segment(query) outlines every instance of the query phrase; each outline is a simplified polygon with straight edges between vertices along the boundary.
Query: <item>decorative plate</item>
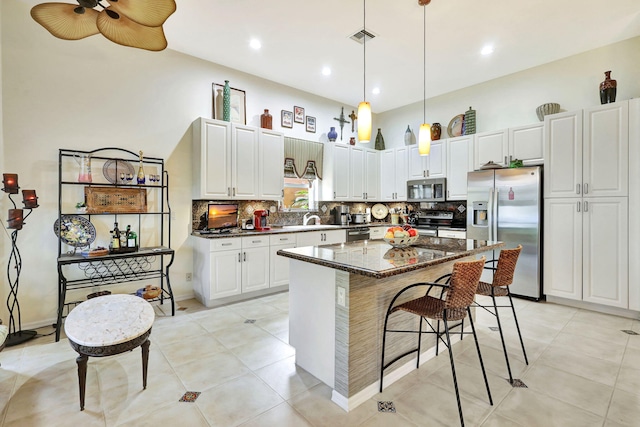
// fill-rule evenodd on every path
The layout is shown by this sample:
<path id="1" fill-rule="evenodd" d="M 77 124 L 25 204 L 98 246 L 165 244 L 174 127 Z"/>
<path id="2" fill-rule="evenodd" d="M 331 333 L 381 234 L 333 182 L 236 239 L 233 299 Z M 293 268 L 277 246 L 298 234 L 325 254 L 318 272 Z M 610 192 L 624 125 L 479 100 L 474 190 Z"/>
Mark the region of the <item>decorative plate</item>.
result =
<path id="1" fill-rule="evenodd" d="M 75 215 L 62 215 L 60 219 L 55 221 L 54 226 L 54 233 L 65 243 L 70 246 L 77 247 L 83 247 L 91 245 L 94 241 L 96 237 L 96 230 L 93 224 L 87 219 L 81 216 Z"/>
<path id="2" fill-rule="evenodd" d="M 449 137 L 454 137 L 461 136 L 463 127 L 464 118 L 464 114 L 459 114 L 451 119 L 448 125 L 447 130 Z"/>
<path id="3" fill-rule="evenodd" d="M 131 176 L 135 176 L 135 172 L 134 168 L 129 161 L 121 159 L 110 159 L 105 162 L 103 166 L 103 174 L 107 180 L 109 182 L 113 184 L 122 184 L 128 181 L 121 180 L 120 176 L 123 172 L 126 176 L 126 174 L 130 174 Z"/>
<path id="4" fill-rule="evenodd" d="M 372 214 L 374 218 L 381 220 L 385 218 L 388 214 L 388 208 L 383 204 L 378 203 L 378 204 L 373 205 L 371 209 L 371 214 Z"/>

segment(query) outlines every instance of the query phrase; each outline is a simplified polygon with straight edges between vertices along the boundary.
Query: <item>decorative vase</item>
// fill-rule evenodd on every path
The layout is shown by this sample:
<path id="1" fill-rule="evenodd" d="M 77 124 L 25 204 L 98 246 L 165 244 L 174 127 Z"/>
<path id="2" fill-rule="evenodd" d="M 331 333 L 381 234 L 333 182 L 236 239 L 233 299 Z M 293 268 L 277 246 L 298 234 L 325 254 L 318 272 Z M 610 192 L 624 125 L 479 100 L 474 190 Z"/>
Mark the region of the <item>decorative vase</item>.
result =
<path id="1" fill-rule="evenodd" d="M 378 150 L 385 150 L 385 145 L 383 136 L 379 127 L 378 130 L 375 142 L 375 149 Z"/>
<path id="2" fill-rule="evenodd" d="M 261 128 L 268 129 L 272 129 L 272 115 L 270 114 L 268 109 L 264 109 L 264 113 L 260 116 L 261 120 Z"/>
<path id="3" fill-rule="evenodd" d="M 476 134 L 476 111 L 471 108 L 464 113 L 464 123 L 463 121 L 464 130 L 463 134 L 465 135 Z"/>
<path id="4" fill-rule="evenodd" d="M 434 141 L 439 140 L 441 136 L 441 124 L 436 122 L 434 122 L 431 126 L 430 130 L 431 136 L 431 140 Z"/>
<path id="5" fill-rule="evenodd" d="M 349 144 L 352 145 L 356 145 L 356 141 L 355 137 L 350 137 Z"/>
<path id="6" fill-rule="evenodd" d="M 611 71 L 605 71 L 605 80 L 599 84 L 600 96 L 601 104 L 611 103 L 615 102 L 616 98 L 617 86 L 617 81 L 610 78 Z"/>
<path id="7" fill-rule="evenodd" d="M 230 121 L 231 111 L 231 97 L 229 81 L 225 79 L 225 84 L 223 90 L 223 121 Z"/>
<path id="8" fill-rule="evenodd" d="M 404 144 L 407 145 L 411 145 L 414 143 L 413 132 L 410 128 L 410 127 L 408 124 L 404 137 Z"/>
<path id="9" fill-rule="evenodd" d="M 335 127 L 331 127 L 329 132 L 327 134 L 329 141 L 334 142 L 336 141 L 338 135 L 335 129 Z"/>
<path id="10" fill-rule="evenodd" d="M 143 151 L 139 151 L 139 167 L 137 175 L 137 185 L 141 185 L 145 184 L 146 179 L 143 167 Z"/>

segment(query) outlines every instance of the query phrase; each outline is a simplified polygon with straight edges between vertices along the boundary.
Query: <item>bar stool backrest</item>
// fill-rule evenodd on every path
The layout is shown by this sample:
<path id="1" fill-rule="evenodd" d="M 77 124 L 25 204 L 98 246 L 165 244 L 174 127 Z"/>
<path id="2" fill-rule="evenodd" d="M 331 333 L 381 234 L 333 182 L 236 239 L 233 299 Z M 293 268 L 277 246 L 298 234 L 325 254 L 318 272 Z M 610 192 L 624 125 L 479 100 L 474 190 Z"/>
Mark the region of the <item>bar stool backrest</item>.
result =
<path id="1" fill-rule="evenodd" d="M 505 287 L 511 284 L 513 280 L 516 264 L 522 248 L 520 244 L 517 248 L 511 249 L 503 249 L 500 253 L 496 270 L 493 277 L 492 287 Z"/>
<path id="2" fill-rule="evenodd" d="M 453 267 L 449 290 L 448 288 L 445 303 L 445 309 L 466 309 L 474 300 L 479 281 L 484 267 L 485 258 L 484 255 L 481 259 L 473 261 L 460 261 L 455 263 Z"/>

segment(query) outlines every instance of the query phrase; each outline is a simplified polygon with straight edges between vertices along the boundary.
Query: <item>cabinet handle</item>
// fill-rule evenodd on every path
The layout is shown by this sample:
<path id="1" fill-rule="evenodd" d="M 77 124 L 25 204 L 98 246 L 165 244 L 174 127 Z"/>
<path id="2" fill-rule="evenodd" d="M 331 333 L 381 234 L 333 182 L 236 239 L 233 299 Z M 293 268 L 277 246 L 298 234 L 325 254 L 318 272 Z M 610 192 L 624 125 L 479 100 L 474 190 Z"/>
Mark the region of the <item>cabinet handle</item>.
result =
<path id="1" fill-rule="evenodd" d="M 227 195 L 230 196 L 231 196 L 231 187 L 228 187 Z"/>
<path id="2" fill-rule="evenodd" d="M 576 194 L 580 194 L 581 186 L 580 184 L 576 184 Z"/>
<path id="3" fill-rule="evenodd" d="M 231 243 L 222 243 L 221 246 L 230 246 L 233 244 Z"/>
<path id="4" fill-rule="evenodd" d="M 252 243 L 261 243 L 261 240 L 253 240 Z"/>
<path id="5" fill-rule="evenodd" d="M 429 177 L 430 175 L 430 170 L 427 170 L 426 173 L 426 177 Z"/>
<path id="6" fill-rule="evenodd" d="M 577 212 L 580 212 L 581 211 L 580 207 L 581 209 L 581 203 L 579 200 L 577 203 Z"/>
<path id="7" fill-rule="evenodd" d="M 288 238 L 281 238 L 278 240 L 283 241 L 288 241 Z"/>
<path id="8" fill-rule="evenodd" d="M 336 193 L 334 190 L 334 194 L 333 192 L 334 195 L 333 196 L 334 200 L 336 197 Z"/>
<path id="9" fill-rule="evenodd" d="M 423 170 L 423 177 L 427 178 L 425 177 L 427 177 L 426 172 L 427 171 Z"/>
<path id="10" fill-rule="evenodd" d="M 507 156 L 505 155 L 504 161 L 505 159 L 504 164 L 507 165 L 508 165 Z"/>
<path id="11" fill-rule="evenodd" d="M 585 213 L 588 212 L 588 201 L 584 201 L 584 211 Z"/>
<path id="12" fill-rule="evenodd" d="M 238 253 L 238 261 L 240 264 L 241 260 L 241 255 L 242 254 Z"/>
<path id="13" fill-rule="evenodd" d="M 513 161 L 512 160 L 512 155 L 509 155 L 509 162 Z"/>
<path id="14" fill-rule="evenodd" d="M 588 185 L 586 182 L 584 185 L 584 189 L 583 193 L 586 194 L 588 194 Z"/>
<path id="15" fill-rule="evenodd" d="M 234 186 L 233 188 L 233 195 L 235 198 L 236 194 L 236 190 Z"/>
<path id="16" fill-rule="evenodd" d="M 246 252 L 243 252 L 243 261 L 246 261 Z"/>
<path id="17" fill-rule="evenodd" d="M 450 195 L 449 190 L 447 190 L 447 199 L 449 199 Z"/>

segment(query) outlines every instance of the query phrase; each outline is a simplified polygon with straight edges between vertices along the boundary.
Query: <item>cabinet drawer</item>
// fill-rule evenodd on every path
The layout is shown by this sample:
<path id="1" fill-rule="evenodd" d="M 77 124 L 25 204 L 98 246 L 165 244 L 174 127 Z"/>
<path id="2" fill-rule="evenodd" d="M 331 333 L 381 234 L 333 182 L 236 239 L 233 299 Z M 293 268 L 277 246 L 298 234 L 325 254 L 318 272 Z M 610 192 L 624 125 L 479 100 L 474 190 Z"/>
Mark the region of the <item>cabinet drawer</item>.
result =
<path id="1" fill-rule="evenodd" d="M 270 245 L 274 245 L 295 244 L 296 242 L 296 235 L 293 233 L 288 233 L 286 234 L 278 234 L 270 235 Z"/>
<path id="2" fill-rule="evenodd" d="M 370 240 L 378 239 L 382 239 L 386 232 L 387 227 L 371 227 L 370 230 Z"/>
<path id="3" fill-rule="evenodd" d="M 214 252 L 226 250 L 241 249 L 241 238 L 217 238 L 210 240 L 210 251 Z"/>
<path id="4" fill-rule="evenodd" d="M 262 236 L 246 236 L 241 238 L 242 242 L 242 248 L 261 247 L 265 246 L 269 246 L 269 235 L 264 235 Z"/>
<path id="5" fill-rule="evenodd" d="M 438 230 L 438 237 L 451 238 L 462 239 L 466 239 L 466 231 L 448 230 Z"/>

